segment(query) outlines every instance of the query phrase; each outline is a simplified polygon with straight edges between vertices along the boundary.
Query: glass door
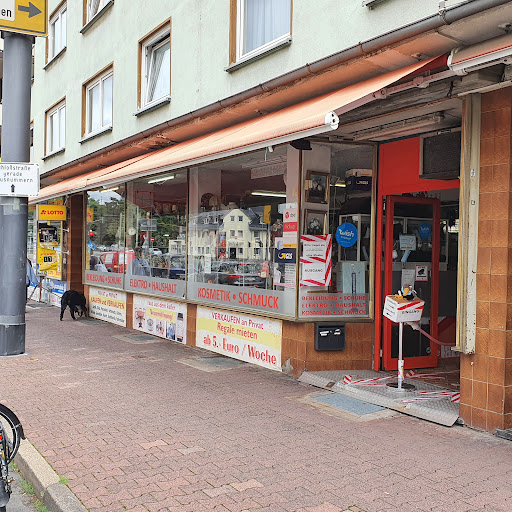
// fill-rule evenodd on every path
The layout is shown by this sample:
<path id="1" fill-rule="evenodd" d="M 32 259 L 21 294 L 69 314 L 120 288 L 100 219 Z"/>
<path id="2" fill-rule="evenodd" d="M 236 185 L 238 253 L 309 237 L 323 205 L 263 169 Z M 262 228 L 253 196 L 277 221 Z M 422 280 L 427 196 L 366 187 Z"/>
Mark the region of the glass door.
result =
<path id="1" fill-rule="evenodd" d="M 384 282 L 383 297 L 396 293 L 403 285 L 414 288 L 419 298 L 426 302 L 421 321 L 421 328 L 437 339 L 438 333 L 439 289 L 440 226 L 440 200 L 431 198 L 386 195 L 384 262 Z M 435 367 L 437 363 L 437 347 L 424 335 L 405 324 L 403 338 L 403 351 L 405 368 L 416 368 Z M 385 370 L 396 370 L 398 357 L 398 325 L 384 318 L 382 326 L 383 365 Z"/>

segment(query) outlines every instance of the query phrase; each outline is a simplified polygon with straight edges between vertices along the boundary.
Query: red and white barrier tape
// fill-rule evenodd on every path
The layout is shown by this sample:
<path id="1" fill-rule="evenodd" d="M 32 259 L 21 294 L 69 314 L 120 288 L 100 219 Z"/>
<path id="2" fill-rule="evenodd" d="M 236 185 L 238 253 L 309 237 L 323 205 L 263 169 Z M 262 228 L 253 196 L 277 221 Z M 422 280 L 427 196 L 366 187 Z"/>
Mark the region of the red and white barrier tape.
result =
<path id="1" fill-rule="evenodd" d="M 304 256 L 300 258 L 300 263 L 305 265 L 312 264 L 325 264 L 325 272 L 323 280 L 321 281 L 310 279 L 305 279 L 300 282 L 300 286 L 330 286 L 331 282 L 332 258 L 332 235 L 328 234 L 326 235 L 301 235 L 301 242 L 305 243 L 309 242 L 316 243 L 322 243 L 325 247 L 325 252 L 324 257 L 315 256 L 305 257 Z"/>

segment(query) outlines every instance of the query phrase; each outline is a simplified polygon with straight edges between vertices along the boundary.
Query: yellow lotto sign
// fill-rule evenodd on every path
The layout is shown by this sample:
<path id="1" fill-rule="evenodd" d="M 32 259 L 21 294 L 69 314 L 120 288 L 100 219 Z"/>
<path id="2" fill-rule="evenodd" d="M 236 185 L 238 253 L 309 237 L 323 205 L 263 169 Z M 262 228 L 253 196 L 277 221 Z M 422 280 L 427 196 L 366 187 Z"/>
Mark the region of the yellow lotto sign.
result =
<path id="1" fill-rule="evenodd" d="M 61 205 L 38 205 L 38 220 L 55 221 L 66 221 L 66 207 Z"/>
<path id="2" fill-rule="evenodd" d="M 48 17 L 47 0 L 0 0 L 0 29 L 5 31 L 14 32 L 37 36 L 46 36 L 48 33 Z"/>
<path id="3" fill-rule="evenodd" d="M 59 268 L 59 256 L 56 250 L 39 247 L 37 254 L 37 262 L 39 266 L 39 270 L 43 272 L 52 271 L 57 271 Z"/>
<path id="4" fill-rule="evenodd" d="M 87 208 L 86 222 L 88 223 L 92 223 L 94 219 L 94 208 L 90 207 Z"/>

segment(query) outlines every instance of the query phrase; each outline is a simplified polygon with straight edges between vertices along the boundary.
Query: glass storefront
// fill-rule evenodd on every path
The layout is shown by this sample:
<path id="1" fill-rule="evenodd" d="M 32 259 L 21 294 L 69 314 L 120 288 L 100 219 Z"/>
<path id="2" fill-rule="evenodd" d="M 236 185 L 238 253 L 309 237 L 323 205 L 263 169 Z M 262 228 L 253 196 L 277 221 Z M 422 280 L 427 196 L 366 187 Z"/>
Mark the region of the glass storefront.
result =
<path id="1" fill-rule="evenodd" d="M 87 192 L 86 224 L 85 235 L 85 283 L 93 285 L 104 285 L 116 288 L 123 288 L 123 275 L 127 266 L 130 262 L 131 255 L 126 251 L 124 234 L 125 218 L 125 194 L 126 189 L 123 184 L 115 187 L 92 190 Z"/>
<path id="2" fill-rule="evenodd" d="M 373 177 L 374 161 L 374 147 L 369 145 L 337 144 L 312 144 L 312 151 L 304 151 L 302 171 L 304 185 L 303 189 L 302 216 L 299 310 L 299 318 L 337 317 L 348 318 L 367 318 L 370 314 L 372 257 L 372 242 L 374 238 L 372 226 L 374 195 Z"/>
<path id="3" fill-rule="evenodd" d="M 352 318 L 369 318 L 371 308 L 373 263 L 372 258 L 374 185 L 373 181 L 374 147 L 366 145 L 313 143 L 310 150 L 299 151 L 288 144 L 209 163 L 185 170 L 171 171 L 112 187 L 87 192 L 85 283 L 123 289 L 143 294 L 179 298 L 230 309 L 257 312 L 278 316 L 316 320 L 323 317 Z"/>
<path id="4" fill-rule="evenodd" d="M 187 179 L 187 171 L 179 171 L 160 176 L 147 178 L 128 183 L 126 189 L 127 193 L 126 210 L 126 250 L 129 255 L 129 264 L 126 268 L 125 289 L 138 292 L 153 293 L 166 296 L 184 298 L 185 294 L 186 234 Z"/>
<path id="5" fill-rule="evenodd" d="M 297 225 L 291 231 L 284 233 L 284 217 L 289 210 L 297 211 L 297 172 L 288 172 L 288 158 L 289 146 L 279 146 L 271 152 L 265 150 L 212 163 L 191 169 L 188 253 L 188 298 L 214 304 L 241 309 L 295 317 L 296 281 Z M 276 256 L 276 250 L 286 250 L 290 258 L 281 263 Z"/>

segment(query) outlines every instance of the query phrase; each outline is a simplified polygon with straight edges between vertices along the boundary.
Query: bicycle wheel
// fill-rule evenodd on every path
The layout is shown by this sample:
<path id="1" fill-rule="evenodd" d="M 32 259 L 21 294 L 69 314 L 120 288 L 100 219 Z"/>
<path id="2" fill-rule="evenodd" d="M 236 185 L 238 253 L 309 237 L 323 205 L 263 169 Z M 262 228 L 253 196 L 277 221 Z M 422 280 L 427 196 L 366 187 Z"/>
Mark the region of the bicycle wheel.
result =
<path id="1" fill-rule="evenodd" d="M 22 426 L 16 414 L 3 404 L 0 404 L 0 420 L 6 440 L 7 447 L 5 456 L 6 463 L 9 464 L 17 453 L 21 440 L 25 438 Z"/>

